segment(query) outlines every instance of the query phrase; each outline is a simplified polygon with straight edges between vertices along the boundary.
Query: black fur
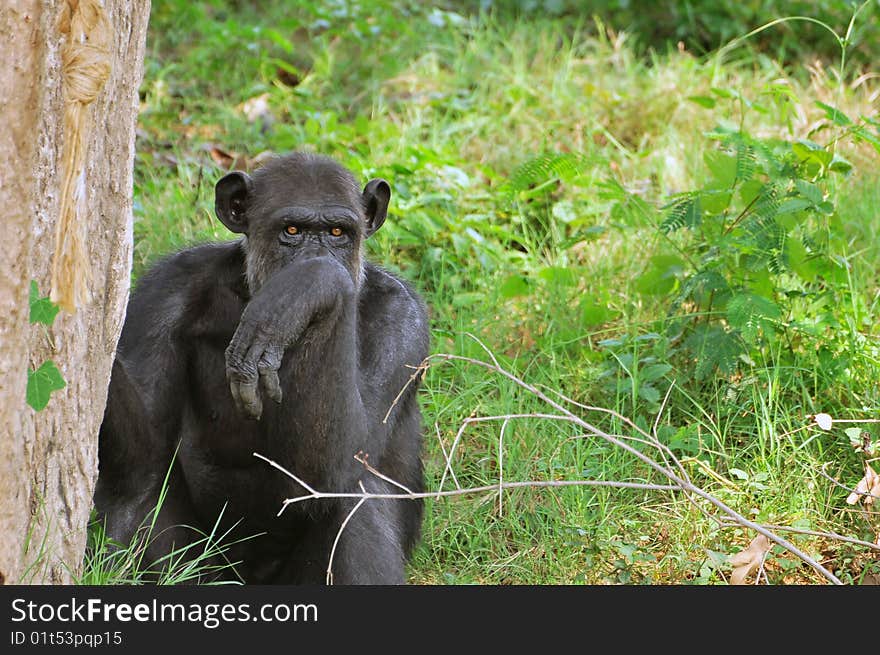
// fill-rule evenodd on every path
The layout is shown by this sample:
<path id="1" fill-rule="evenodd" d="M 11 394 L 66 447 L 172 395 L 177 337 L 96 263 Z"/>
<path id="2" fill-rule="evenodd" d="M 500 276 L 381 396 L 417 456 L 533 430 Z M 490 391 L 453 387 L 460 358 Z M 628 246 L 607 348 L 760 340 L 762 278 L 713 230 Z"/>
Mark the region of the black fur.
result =
<path id="1" fill-rule="evenodd" d="M 361 192 L 350 172 L 328 158 L 295 152 L 272 161 L 251 176 L 232 172 L 216 184 L 216 212 L 226 227 L 245 235 L 240 241 L 194 247 L 159 262 L 139 282 L 130 302 L 112 373 L 107 408 L 100 435 L 100 471 L 94 502 L 110 536 L 127 544 L 156 502 L 166 474 L 171 467 L 169 488 L 144 561 L 152 561 L 200 537 L 193 528 L 209 533 L 223 510 L 223 529 L 240 520 L 231 538 L 263 534 L 233 546 L 227 556 L 246 583 L 323 583 L 333 540 L 355 501 L 319 499 L 291 505 L 278 517 L 282 501 L 305 493 L 297 483 L 253 455 L 254 451 L 281 464 L 318 491 L 358 493 L 360 480 L 369 491 L 395 493 L 401 491 L 367 471 L 353 456 L 362 451 L 372 466 L 414 491 L 422 491 L 421 417 L 413 383 L 396 403 L 394 399 L 428 352 L 428 322 L 424 303 L 404 281 L 361 259 L 363 242 L 385 219 L 390 192 L 384 180 L 371 180 Z M 410 500 L 369 500 L 358 510 L 344 531 L 334 557 L 333 580 L 336 584 L 404 583 L 404 563 L 419 535 L 422 502 Z"/>

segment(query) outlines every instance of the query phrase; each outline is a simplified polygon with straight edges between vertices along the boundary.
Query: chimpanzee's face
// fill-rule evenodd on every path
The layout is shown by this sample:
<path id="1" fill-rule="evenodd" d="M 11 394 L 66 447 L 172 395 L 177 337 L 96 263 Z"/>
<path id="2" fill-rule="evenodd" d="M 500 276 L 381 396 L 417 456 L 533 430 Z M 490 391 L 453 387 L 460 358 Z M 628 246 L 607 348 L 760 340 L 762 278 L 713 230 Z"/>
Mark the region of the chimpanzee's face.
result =
<path id="1" fill-rule="evenodd" d="M 231 231 L 246 234 L 247 277 L 251 292 L 255 294 L 269 276 L 296 259 L 316 257 L 334 257 L 349 271 L 355 284 L 359 284 L 362 273 L 362 244 L 365 238 L 377 230 L 384 220 L 391 191 L 384 180 L 372 180 L 361 193 L 350 172 L 328 159 L 311 154 L 276 159 L 250 176 L 241 172 L 230 173 L 217 183 L 215 204 L 218 217 Z"/>

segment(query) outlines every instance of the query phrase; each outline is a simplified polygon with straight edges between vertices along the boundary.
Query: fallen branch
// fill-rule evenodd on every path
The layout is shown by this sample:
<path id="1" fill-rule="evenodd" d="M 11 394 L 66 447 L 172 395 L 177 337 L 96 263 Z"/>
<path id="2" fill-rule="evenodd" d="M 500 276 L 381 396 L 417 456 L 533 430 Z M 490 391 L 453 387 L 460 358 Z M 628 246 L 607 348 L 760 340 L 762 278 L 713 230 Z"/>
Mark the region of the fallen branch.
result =
<path id="1" fill-rule="evenodd" d="M 325 492 L 316 490 L 278 463 L 256 452 L 254 456 L 262 460 L 288 476 L 306 489 L 306 494 L 283 501 L 282 507 L 276 515 L 280 516 L 288 505 L 294 504 L 310 500 L 330 499 L 403 500 L 432 499 L 488 492 L 496 492 L 500 489 L 559 487 L 583 486 L 596 487 L 605 487 L 657 491 L 679 491 L 678 485 L 665 485 L 631 482 L 591 480 L 531 481 L 518 481 L 445 491 L 388 493 L 374 492 Z"/>
<path id="2" fill-rule="evenodd" d="M 352 509 L 344 519 L 337 533 L 332 546 L 328 562 L 328 566 L 326 572 L 326 584 L 329 586 L 333 584 L 333 579 L 332 566 L 336 550 L 342 534 L 352 517 L 369 498 L 363 497 Z M 359 483 L 361 490 L 367 493 L 362 483 Z"/>
<path id="3" fill-rule="evenodd" d="M 810 530 L 786 526 L 763 524 L 766 529 L 790 532 L 796 534 L 808 535 L 861 546 L 880 552 L 880 545 L 834 533 Z M 722 522 L 719 527 L 726 528 L 742 527 L 737 523 L 732 523 Z"/>
<path id="4" fill-rule="evenodd" d="M 659 491 L 681 491 L 702 512 L 720 524 L 725 522 L 709 513 L 696 502 L 696 497 L 705 500 L 733 520 L 734 524 L 747 528 L 765 537 L 800 559 L 829 581 L 838 585 L 842 583 L 834 574 L 790 542 L 774 533 L 770 528 L 751 521 L 714 496 L 692 483 L 681 462 L 656 436 L 656 420 L 652 434 L 640 428 L 627 418 L 611 410 L 583 405 L 558 394 L 564 401 L 586 410 L 604 412 L 614 416 L 643 436 L 645 440 L 627 436 L 610 434 L 591 424 L 537 388 L 505 370 L 490 353 L 493 363 L 458 355 L 440 353 L 428 357 L 417 367 L 393 402 L 384 420 L 387 420 L 406 388 L 428 369 L 435 360 L 445 362 L 458 361 L 481 367 L 499 374 L 538 398 L 555 410 L 557 414 L 544 413 L 514 414 L 466 418 L 462 423 L 448 452 L 443 448 L 445 466 L 437 491 L 415 493 L 384 475 L 368 464 L 365 455 L 359 453 L 357 457 L 369 473 L 401 489 L 401 493 L 368 493 L 361 483 L 361 492 L 332 492 L 316 490 L 283 466 L 257 453 L 253 454 L 290 477 L 305 489 L 306 494 L 284 500 L 278 516 L 290 505 L 304 501 L 335 498 L 358 499 L 359 501 L 346 517 L 339 529 L 330 556 L 327 573 L 328 584 L 332 583 L 332 559 L 343 531 L 354 514 L 366 500 L 393 499 L 415 499 L 438 498 L 485 492 L 497 492 L 501 512 L 501 494 L 504 489 L 579 486 L 620 488 Z M 569 422 L 578 426 L 587 433 L 604 440 L 631 455 L 672 482 L 666 485 L 636 482 L 592 480 L 532 481 L 504 482 L 502 471 L 497 484 L 461 489 L 455 476 L 452 463 L 458 445 L 467 426 L 475 423 L 491 421 L 503 421 L 499 439 L 499 470 L 502 462 L 503 435 L 509 420 L 534 418 Z M 648 443 L 660 452 L 665 464 L 659 463 L 627 442 L 633 439 Z M 453 476 L 457 489 L 444 492 L 443 487 L 448 473 Z"/>
<path id="5" fill-rule="evenodd" d="M 631 454 L 650 467 L 674 482 L 678 487 L 704 499 L 743 526 L 763 535 L 803 561 L 832 583 L 839 585 L 843 583 L 832 573 L 807 554 L 785 539 L 749 520 L 715 497 L 650 458 L 620 439 L 608 434 L 577 416 L 532 385 L 527 383 L 500 367 L 483 361 L 463 356 L 442 353 L 430 356 L 424 360 L 438 359 L 442 361 L 462 361 L 494 371 L 507 378 L 520 387 L 525 389 L 586 430 Z"/>

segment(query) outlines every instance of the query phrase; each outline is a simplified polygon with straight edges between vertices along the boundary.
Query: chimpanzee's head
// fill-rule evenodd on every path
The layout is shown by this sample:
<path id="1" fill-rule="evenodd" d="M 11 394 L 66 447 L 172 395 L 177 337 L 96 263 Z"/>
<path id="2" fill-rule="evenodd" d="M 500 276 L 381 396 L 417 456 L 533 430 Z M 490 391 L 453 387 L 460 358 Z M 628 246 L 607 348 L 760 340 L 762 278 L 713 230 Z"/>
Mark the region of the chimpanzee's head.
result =
<path id="1" fill-rule="evenodd" d="M 221 222 L 231 231 L 245 235 L 244 245 L 247 262 L 247 280 L 251 293 L 255 293 L 271 275 L 296 258 L 333 256 L 345 266 L 358 286 L 363 273 L 362 255 L 363 241 L 379 229 L 385 219 L 390 198 L 390 187 L 384 179 L 372 179 L 362 191 L 351 172 L 330 158 L 314 154 L 297 152 L 275 158 L 251 175 L 238 171 L 227 174 L 217 182 L 215 189 L 215 211 Z"/>

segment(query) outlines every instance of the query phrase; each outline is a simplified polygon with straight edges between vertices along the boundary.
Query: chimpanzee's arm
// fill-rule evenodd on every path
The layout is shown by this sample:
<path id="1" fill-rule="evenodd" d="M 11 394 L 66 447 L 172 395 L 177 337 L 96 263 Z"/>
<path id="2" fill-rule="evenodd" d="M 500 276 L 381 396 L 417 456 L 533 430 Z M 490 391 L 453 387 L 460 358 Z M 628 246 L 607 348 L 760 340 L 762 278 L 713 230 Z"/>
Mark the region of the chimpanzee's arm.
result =
<path id="1" fill-rule="evenodd" d="M 332 258 L 313 258 L 291 263 L 270 277 L 246 306 L 234 335 L 226 351 L 227 375 L 233 398 L 240 412 L 251 418 L 258 420 L 264 411 L 260 391 L 279 404 L 284 399 L 278 374 L 286 349 L 299 341 L 308 327 L 309 339 L 325 347 L 328 364 L 344 363 L 350 368 L 356 365 L 357 344 L 354 333 L 357 308 L 354 284 L 345 268 Z M 347 320 L 351 325 L 337 325 Z"/>
<path id="2" fill-rule="evenodd" d="M 418 385 L 412 383 L 411 378 L 428 354 L 429 344 L 429 321 L 424 303 L 407 284 L 384 270 L 367 265 L 365 283 L 361 291 L 358 329 L 361 388 L 364 399 L 375 422 L 391 426 L 408 398 L 414 393 Z"/>
<path id="3" fill-rule="evenodd" d="M 130 376 L 125 361 L 118 356 L 113 365 L 106 410 L 99 436 L 100 460 L 100 474 L 95 491 L 95 504 L 109 537 L 125 545 L 130 544 L 137 534 L 144 547 L 141 567 L 150 567 L 171 550 L 184 548 L 200 540 L 202 536 L 190 526 L 195 513 L 177 466 L 172 466 L 172 459 L 161 421 L 154 420 L 145 409 L 143 392 Z"/>
<path id="4" fill-rule="evenodd" d="M 166 260 L 141 279 L 127 309 L 126 319 L 113 368 L 104 419 L 100 430 L 99 459 L 100 473 L 95 493 L 95 507 L 105 520 L 108 536 L 128 544 L 137 530 L 153 524 L 144 561 L 148 562 L 171 551 L 171 543 L 180 548 L 201 538 L 190 526 L 194 525 L 196 514 L 178 464 L 173 464 L 178 446 L 181 416 L 187 397 L 187 368 L 189 340 L 193 329 L 200 329 L 198 317 L 210 313 L 215 329 L 221 329 L 224 322 L 234 327 L 235 307 L 243 305 L 218 285 L 218 271 L 233 269 L 240 256 L 238 248 L 200 247 L 180 253 Z M 229 308 L 230 316 L 217 315 L 214 305 L 222 304 Z M 165 496 L 157 516 L 150 514 L 159 502 L 160 496 Z M 193 289 L 202 289 L 202 294 L 193 294 Z"/>

